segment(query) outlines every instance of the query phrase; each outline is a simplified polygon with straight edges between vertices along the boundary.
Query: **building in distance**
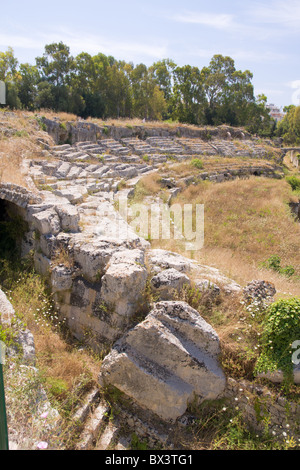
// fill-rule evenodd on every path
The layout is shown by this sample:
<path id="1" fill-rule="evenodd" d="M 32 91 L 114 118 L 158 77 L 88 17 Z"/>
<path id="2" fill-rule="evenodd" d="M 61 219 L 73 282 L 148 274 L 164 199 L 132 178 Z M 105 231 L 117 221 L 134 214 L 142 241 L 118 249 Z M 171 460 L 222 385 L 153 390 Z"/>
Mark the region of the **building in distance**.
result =
<path id="1" fill-rule="evenodd" d="M 285 115 L 285 113 L 281 110 L 283 109 L 279 107 L 274 104 L 268 104 L 265 106 L 269 109 L 270 115 L 270 116 L 278 122 L 282 120 Z"/>

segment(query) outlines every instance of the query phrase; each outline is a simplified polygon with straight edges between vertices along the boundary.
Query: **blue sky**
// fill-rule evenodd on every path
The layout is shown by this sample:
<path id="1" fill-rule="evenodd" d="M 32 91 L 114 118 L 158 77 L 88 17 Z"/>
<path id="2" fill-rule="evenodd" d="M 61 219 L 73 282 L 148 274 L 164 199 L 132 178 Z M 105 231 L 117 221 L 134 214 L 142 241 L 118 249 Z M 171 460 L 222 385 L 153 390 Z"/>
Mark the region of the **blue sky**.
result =
<path id="1" fill-rule="evenodd" d="M 81 0 L 43 2 L 35 0 L 18 1 L 11 0 L 0 4 L 1 27 L 0 32 L 0 51 L 5 51 L 9 45 L 14 48 L 16 58 L 21 62 L 35 63 L 35 57 L 43 55 L 45 44 L 62 41 L 69 46 L 72 54 L 76 55 L 83 51 L 93 55 L 99 52 L 137 64 L 141 62 L 150 65 L 157 60 L 165 58 L 173 59 L 177 65 L 191 64 L 200 68 L 209 64 L 214 54 L 228 55 L 233 58 L 237 69 L 250 70 L 254 76 L 255 95 L 262 93 L 267 94 L 268 102 L 283 106 L 291 104 L 300 104 L 300 66 L 299 55 L 300 33 L 300 0 L 223 1 L 215 0 L 207 1 L 197 0 L 153 0 L 148 2 L 141 0 L 91 0 L 85 3 Z"/>

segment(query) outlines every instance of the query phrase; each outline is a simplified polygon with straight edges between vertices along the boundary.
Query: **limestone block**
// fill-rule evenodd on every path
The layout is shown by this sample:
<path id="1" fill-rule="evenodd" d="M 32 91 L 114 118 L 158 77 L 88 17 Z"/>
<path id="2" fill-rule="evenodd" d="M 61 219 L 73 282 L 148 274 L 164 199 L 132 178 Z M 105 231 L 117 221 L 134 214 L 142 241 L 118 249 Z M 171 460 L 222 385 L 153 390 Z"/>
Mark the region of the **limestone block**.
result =
<path id="1" fill-rule="evenodd" d="M 50 259 L 45 256 L 42 253 L 36 252 L 34 254 L 34 265 L 37 272 L 41 275 L 45 277 L 47 277 L 50 275 L 51 263 Z"/>
<path id="2" fill-rule="evenodd" d="M 51 282 L 52 290 L 53 292 L 69 290 L 72 286 L 72 270 L 68 268 L 63 265 L 59 265 L 54 267 L 51 272 Z"/>
<path id="3" fill-rule="evenodd" d="M 269 380 L 274 383 L 282 383 L 284 380 L 284 374 L 282 370 L 277 370 L 270 372 L 270 371 L 258 374 L 258 377 L 261 378 Z M 295 365 L 293 368 L 293 379 L 295 384 L 300 384 L 300 365 Z"/>
<path id="4" fill-rule="evenodd" d="M 190 280 L 188 276 L 184 273 L 180 272 L 173 268 L 169 268 L 159 273 L 151 279 L 151 284 L 152 288 L 156 294 L 158 294 L 161 300 L 172 300 L 174 297 L 174 291 L 180 291 L 184 285 L 190 285 Z"/>
<path id="5" fill-rule="evenodd" d="M 67 204 L 67 205 L 56 206 L 56 210 L 58 214 L 60 221 L 62 230 L 66 231 L 77 232 L 79 229 L 79 220 L 80 220 L 77 208 L 71 204 Z"/>
<path id="6" fill-rule="evenodd" d="M 151 410 L 166 421 L 174 421 L 185 412 L 189 403 L 196 397 L 201 401 L 215 399 L 223 393 L 226 383 L 225 376 L 218 363 L 218 355 L 220 351 L 219 339 L 215 331 L 197 312 L 184 302 L 165 302 L 157 303 L 144 321 L 131 330 L 121 339 L 117 342 L 111 352 L 103 361 L 99 378 L 101 384 L 111 384 L 118 388 L 144 408 Z"/>
<path id="7" fill-rule="evenodd" d="M 35 346 L 33 334 L 27 329 L 23 330 L 22 330 L 17 333 L 16 342 L 20 347 L 22 352 L 22 362 L 27 365 L 35 365 L 36 357 L 35 350 Z"/>
<path id="8" fill-rule="evenodd" d="M 191 271 L 192 267 L 196 264 L 191 260 L 180 255 L 176 253 L 161 249 L 154 249 L 149 252 L 148 258 L 149 256 L 149 262 L 150 266 L 162 269 L 166 269 L 173 268 L 178 271 L 186 273 Z"/>
<path id="9" fill-rule="evenodd" d="M 65 198 L 73 204 L 79 203 L 83 201 L 83 188 L 80 188 L 80 191 L 77 186 L 68 186 L 67 188 L 57 189 L 54 191 L 55 195 L 60 196 Z"/>
<path id="10" fill-rule="evenodd" d="M 36 213 L 32 215 L 33 223 L 34 228 L 38 230 L 42 234 L 46 234 L 50 233 L 56 236 L 60 231 L 60 223 L 59 218 L 57 212 L 53 208 L 49 208 L 49 209 Z"/>
<path id="11" fill-rule="evenodd" d="M 115 311 L 120 315 L 127 316 L 134 314 L 140 298 L 144 291 L 146 285 L 147 271 L 144 265 L 144 254 L 142 250 L 136 249 L 132 250 L 126 249 L 122 249 L 112 255 L 110 262 L 104 276 L 102 278 L 101 296 L 104 302 L 110 305 L 114 306 Z"/>
<path id="12" fill-rule="evenodd" d="M 94 281 L 100 278 L 104 273 L 105 268 L 109 260 L 117 248 L 106 242 L 99 242 L 94 244 L 88 243 L 80 245 L 80 244 L 74 246 L 74 260 L 80 267 L 82 273 L 89 281 Z"/>

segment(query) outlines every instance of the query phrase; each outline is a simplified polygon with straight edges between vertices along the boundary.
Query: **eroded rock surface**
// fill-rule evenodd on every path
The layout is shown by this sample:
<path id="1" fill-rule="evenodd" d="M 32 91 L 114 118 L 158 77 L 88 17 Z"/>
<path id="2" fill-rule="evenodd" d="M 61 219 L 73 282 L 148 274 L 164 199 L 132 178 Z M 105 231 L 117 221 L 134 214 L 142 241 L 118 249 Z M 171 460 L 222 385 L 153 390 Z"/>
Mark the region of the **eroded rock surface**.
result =
<path id="1" fill-rule="evenodd" d="M 215 399 L 221 394 L 225 386 L 225 377 L 218 363 L 218 356 L 220 349 L 218 336 L 211 326 L 197 312 L 184 302 L 165 301 L 157 303 L 144 321 L 128 332 L 121 340 L 117 342 L 109 355 L 104 360 L 101 368 L 100 383 L 113 385 L 135 400 L 141 406 L 149 409 L 165 420 L 174 420 L 184 413 L 188 405 L 196 396 L 201 401 L 207 399 Z"/>

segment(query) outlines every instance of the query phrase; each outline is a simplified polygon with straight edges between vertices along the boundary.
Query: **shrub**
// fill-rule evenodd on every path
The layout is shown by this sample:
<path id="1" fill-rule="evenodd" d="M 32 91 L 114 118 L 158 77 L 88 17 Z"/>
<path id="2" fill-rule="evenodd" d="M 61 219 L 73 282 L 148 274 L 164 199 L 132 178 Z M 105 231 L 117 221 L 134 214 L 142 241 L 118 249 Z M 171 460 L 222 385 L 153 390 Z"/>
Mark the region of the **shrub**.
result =
<path id="1" fill-rule="evenodd" d="M 203 161 L 201 159 L 197 158 L 196 158 L 191 161 L 191 165 L 198 169 L 203 169 L 204 165 L 203 166 Z"/>
<path id="2" fill-rule="evenodd" d="M 67 130 L 67 126 L 65 122 L 61 122 L 59 125 L 60 128 L 64 130 Z"/>
<path id="3" fill-rule="evenodd" d="M 293 275 L 295 272 L 295 270 L 293 266 L 289 265 L 283 268 L 280 268 L 280 274 L 284 275 L 288 277 L 294 276 Z"/>
<path id="4" fill-rule="evenodd" d="M 295 271 L 294 267 L 290 265 L 283 267 L 280 266 L 281 262 L 280 256 L 276 255 L 272 255 L 272 256 L 262 263 L 262 267 L 264 267 L 268 269 L 270 269 L 281 274 L 285 276 L 290 277 L 295 273 Z"/>
<path id="5" fill-rule="evenodd" d="M 295 297 L 288 299 L 281 299 L 271 304 L 267 311 L 267 313 L 262 325 L 263 326 L 262 343 L 262 350 L 255 368 L 256 373 L 262 372 L 273 371 L 279 369 L 283 371 L 286 379 L 290 378 L 293 370 L 292 353 L 291 347 L 294 341 L 300 340 L 300 297 Z"/>
<path id="6" fill-rule="evenodd" d="M 286 181 L 289 183 L 292 188 L 293 191 L 300 190 L 300 179 L 298 178 L 294 175 L 290 176 L 288 176 L 286 177 Z"/>
<path id="7" fill-rule="evenodd" d="M 275 271 L 278 272 L 280 271 L 280 266 L 281 260 L 279 256 L 277 255 L 273 255 L 267 259 L 262 265 L 262 266 Z"/>

